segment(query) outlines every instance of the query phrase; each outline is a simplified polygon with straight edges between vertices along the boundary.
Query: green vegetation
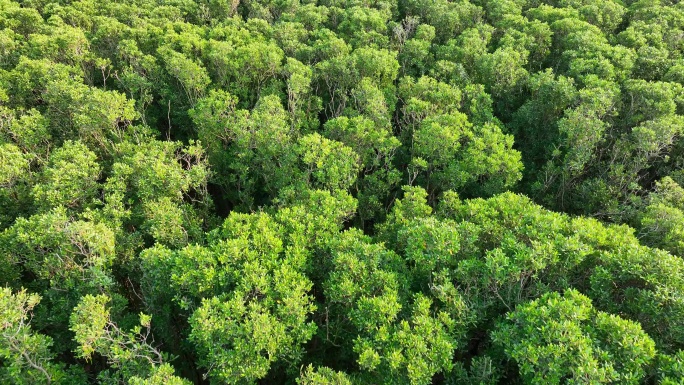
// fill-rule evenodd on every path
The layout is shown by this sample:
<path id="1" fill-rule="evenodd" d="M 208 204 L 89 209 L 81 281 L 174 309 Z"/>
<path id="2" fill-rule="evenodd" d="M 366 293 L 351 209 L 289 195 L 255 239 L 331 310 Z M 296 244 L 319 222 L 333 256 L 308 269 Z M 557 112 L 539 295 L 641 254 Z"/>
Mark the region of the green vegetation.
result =
<path id="1" fill-rule="evenodd" d="M 78 0 L 0 0 L 0 384 L 129 385 L 250 384 L 317 385 L 684 384 L 684 2 L 665 0 Z"/>

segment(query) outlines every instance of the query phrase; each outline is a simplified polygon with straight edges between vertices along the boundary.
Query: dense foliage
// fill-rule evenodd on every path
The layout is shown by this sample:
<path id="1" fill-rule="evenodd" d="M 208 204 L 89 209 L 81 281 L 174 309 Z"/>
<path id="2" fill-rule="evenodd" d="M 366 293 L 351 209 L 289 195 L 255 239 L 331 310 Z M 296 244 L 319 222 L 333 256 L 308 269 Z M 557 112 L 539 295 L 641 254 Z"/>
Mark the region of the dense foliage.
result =
<path id="1" fill-rule="evenodd" d="M 494 385 L 499 384 L 684 384 L 684 2 L 665 0 L 0 0 L 0 384 L 300 384 Z"/>

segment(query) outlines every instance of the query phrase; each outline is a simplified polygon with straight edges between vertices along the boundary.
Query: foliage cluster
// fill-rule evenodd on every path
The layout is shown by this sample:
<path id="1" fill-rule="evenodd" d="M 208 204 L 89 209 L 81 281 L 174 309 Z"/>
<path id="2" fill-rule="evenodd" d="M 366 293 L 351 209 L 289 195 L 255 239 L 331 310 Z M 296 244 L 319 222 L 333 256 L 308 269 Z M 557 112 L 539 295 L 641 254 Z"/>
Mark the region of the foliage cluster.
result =
<path id="1" fill-rule="evenodd" d="M 193 384 L 484 385 L 507 384 L 683 384 L 684 373 L 684 2 L 665 0 L 47 0 L 0 0 L 0 384 L 188 385 Z"/>

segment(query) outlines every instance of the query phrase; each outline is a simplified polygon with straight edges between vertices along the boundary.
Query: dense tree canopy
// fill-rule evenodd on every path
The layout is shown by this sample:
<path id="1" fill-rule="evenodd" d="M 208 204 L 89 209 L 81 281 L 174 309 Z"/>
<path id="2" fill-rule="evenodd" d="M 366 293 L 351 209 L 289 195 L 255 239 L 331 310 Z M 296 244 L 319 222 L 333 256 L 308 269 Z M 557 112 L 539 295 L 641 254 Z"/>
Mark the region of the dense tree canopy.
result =
<path id="1" fill-rule="evenodd" d="M 188 385 L 193 384 L 406 385 L 585 384 L 684 384 L 684 3 L 667 0 L 109 0 L 0 0 L 0 384 Z"/>

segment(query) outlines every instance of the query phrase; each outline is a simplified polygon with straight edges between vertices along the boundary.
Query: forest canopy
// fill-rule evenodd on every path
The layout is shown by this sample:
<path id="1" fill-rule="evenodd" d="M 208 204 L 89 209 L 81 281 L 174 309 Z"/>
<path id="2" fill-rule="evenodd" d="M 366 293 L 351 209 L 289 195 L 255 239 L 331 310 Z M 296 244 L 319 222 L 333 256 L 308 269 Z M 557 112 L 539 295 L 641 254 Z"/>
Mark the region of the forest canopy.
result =
<path id="1" fill-rule="evenodd" d="M 684 384 L 684 3 L 671 0 L 0 0 L 0 384 L 135 385 L 246 384 L 321 385 Z"/>

